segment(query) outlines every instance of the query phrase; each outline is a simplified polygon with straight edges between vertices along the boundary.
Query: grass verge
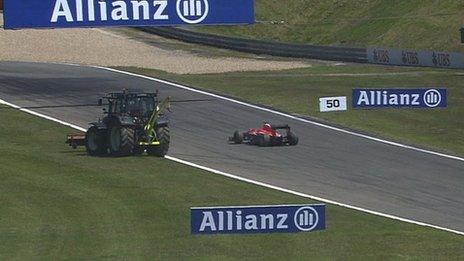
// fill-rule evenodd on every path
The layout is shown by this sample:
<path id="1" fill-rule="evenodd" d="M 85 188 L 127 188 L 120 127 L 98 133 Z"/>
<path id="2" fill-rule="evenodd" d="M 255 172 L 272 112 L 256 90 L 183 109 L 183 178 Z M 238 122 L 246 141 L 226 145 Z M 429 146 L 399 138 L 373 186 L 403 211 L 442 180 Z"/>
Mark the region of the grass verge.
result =
<path id="1" fill-rule="evenodd" d="M 135 68 L 121 68 L 124 70 L 174 81 L 250 101 L 256 103 L 269 105 L 277 109 L 299 115 L 308 116 L 320 121 L 326 122 L 388 139 L 458 155 L 464 155 L 464 130 L 463 126 L 464 108 L 464 74 L 460 71 L 360 65 L 348 66 L 316 66 L 309 68 L 268 72 L 238 72 L 218 74 L 185 75 L 164 73 L 160 71 Z M 444 87 L 448 89 L 448 109 L 400 109 L 356 110 L 350 109 L 346 112 L 322 113 L 318 111 L 318 97 L 337 96 L 348 96 L 350 102 L 352 88 L 381 88 Z"/>
<path id="2" fill-rule="evenodd" d="M 221 26 L 201 27 L 196 29 L 205 32 L 249 38 L 288 42 L 366 47 L 371 45 L 388 47 L 442 50 L 463 50 L 459 30 L 462 26 L 464 5 L 461 1 L 445 0 L 438 1 L 428 0 L 364 0 L 330 0 L 318 1 L 296 0 L 288 1 L 284 4 L 277 0 L 256 0 L 256 24 L 251 26 Z"/>
<path id="3" fill-rule="evenodd" d="M 193 206 L 308 203 L 310 200 L 222 177 L 167 160 L 149 157 L 105 158 L 88 157 L 82 149 L 75 151 L 68 148 L 62 143 L 65 135 L 73 130 L 46 120 L 31 116 L 8 107 L 0 107 L 0 116 L 6 124 L 0 125 L 0 197 L 0 259 L 87 259 L 104 258 L 133 259 L 267 259 L 304 259 L 310 257 L 324 259 L 435 259 L 442 258 L 464 259 L 464 237 L 441 231 L 396 221 L 331 205 L 327 207 L 327 230 L 321 232 L 293 234 L 240 235 L 194 236 L 190 234 L 189 221 L 189 208 Z"/>

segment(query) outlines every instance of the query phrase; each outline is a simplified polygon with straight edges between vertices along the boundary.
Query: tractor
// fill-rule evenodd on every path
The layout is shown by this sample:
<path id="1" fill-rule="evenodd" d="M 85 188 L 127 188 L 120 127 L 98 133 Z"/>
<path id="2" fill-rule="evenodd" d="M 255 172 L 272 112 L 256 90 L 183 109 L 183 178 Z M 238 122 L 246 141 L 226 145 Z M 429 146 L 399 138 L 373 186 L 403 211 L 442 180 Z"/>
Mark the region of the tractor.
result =
<path id="1" fill-rule="evenodd" d="M 104 113 L 104 117 L 96 122 L 90 123 L 90 127 L 85 134 L 72 134 L 68 135 L 66 143 L 75 149 L 79 146 L 85 146 L 88 155 L 97 156 L 109 155 L 118 157 L 122 156 L 139 155 L 146 151 L 148 155 L 159 157 L 163 157 L 168 153 L 170 141 L 169 121 L 163 112 L 170 107 L 170 99 L 169 97 L 160 102 L 158 100 L 158 92 L 154 93 L 145 93 L 141 92 L 125 90 L 121 92 L 107 94 L 103 99 L 107 100 L 108 107 L 103 109 Z M 99 98 L 98 105 L 103 106 L 103 100 Z"/>

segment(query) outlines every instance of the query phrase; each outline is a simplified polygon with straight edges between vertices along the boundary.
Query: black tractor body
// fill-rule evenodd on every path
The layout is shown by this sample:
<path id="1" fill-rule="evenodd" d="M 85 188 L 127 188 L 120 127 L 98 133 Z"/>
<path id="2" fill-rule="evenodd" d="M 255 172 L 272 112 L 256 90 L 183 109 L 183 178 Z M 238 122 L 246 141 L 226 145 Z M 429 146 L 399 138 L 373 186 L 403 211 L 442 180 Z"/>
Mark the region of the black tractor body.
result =
<path id="1" fill-rule="evenodd" d="M 96 156 L 108 154 L 115 156 L 125 156 L 141 154 L 146 151 L 149 155 L 164 157 L 168 151 L 170 142 L 169 119 L 164 114 L 164 110 L 169 107 L 170 97 L 158 102 L 158 93 L 147 93 L 132 91 L 124 91 L 116 93 L 110 93 L 102 98 L 107 100 L 107 107 L 104 111 L 104 117 L 96 122 L 90 123 L 90 127 L 86 133 L 85 137 L 77 135 L 68 135 L 68 144 L 75 148 L 80 145 L 85 145 L 89 155 Z M 102 99 L 99 99 L 99 105 L 103 104 Z"/>

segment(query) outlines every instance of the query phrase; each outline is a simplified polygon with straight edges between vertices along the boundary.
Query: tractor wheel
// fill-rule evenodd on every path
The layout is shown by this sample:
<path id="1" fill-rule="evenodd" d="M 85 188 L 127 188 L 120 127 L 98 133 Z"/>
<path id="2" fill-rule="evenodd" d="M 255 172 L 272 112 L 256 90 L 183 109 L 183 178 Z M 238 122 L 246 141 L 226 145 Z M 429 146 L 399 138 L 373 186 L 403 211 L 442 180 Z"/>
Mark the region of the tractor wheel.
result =
<path id="1" fill-rule="evenodd" d="M 169 149 L 170 141 L 170 132 L 169 127 L 165 126 L 167 127 L 160 127 L 156 129 L 157 138 L 161 145 L 148 147 L 147 150 L 148 155 L 153 156 L 160 157 L 164 157 L 167 153 Z"/>
<path id="2" fill-rule="evenodd" d="M 106 154 L 107 152 L 106 138 L 104 133 L 99 131 L 97 127 L 93 126 L 87 130 L 86 135 L 85 144 L 88 155 L 93 156 L 100 156 Z"/>
<path id="3" fill-rule="evenodd" d="M 241 144 L 243 141 L 243 133 L 242 135 L 239 131 L 235 131 L 233 136 L 233 140 L 235 144 Z"/>
<path id="4" fill-rule="evenodd" d="M 117 125 L 113 125 L 109 130 L 108 139 L 109 148 L 111 155 L 116 156 L 128 156 L 133 154 L 135 146 L 135 131 L 131 128 Z"/>
<path id="5" fill-rule="evenodd" d="M 293 146 L 297 145 L 299 140 L 297 136 L 294 133 L 290 132 L 289 132 L 287 136 L 289 137 L 287 137 L 289 145 Z"/>
<path id="6" fill-rule="evenodd" d="M 258 139 L 258 144 L 260 147 L 264 147 L 272 145 L 271 144 L 271 139 L 269 135 L 263 134 L 265 135 L 260 135 Z"/>

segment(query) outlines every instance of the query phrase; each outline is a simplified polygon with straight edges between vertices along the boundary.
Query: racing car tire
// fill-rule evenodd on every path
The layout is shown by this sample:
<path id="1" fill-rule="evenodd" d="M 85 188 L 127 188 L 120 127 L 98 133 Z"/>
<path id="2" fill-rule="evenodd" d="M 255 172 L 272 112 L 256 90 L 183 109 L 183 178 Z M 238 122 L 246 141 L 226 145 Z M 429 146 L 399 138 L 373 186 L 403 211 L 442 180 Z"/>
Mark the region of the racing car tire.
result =
<path id="1" fill-rule="evenodd" d="M 258 145 L 261 147 L 266 147 L 271 145 L 271 139 L 269 135 L 263 134 L 265 135 L 260 135 L 258 139 Z"/>
<path id="2" fill-rule="evenodd" d="M 236 144 L 241 144 L 243 141 L 243 133 L 242 135 L 239 131 L 235 131 L 233 135 L 233 142 Z"/>
<path id="3" fill-rule="evenodd" d="M 290 132 L 288 134 L 288 142 L 290 146 L 294 146 L 298 144 L 299 139 L 298 138 L 294 133 Z"/>

